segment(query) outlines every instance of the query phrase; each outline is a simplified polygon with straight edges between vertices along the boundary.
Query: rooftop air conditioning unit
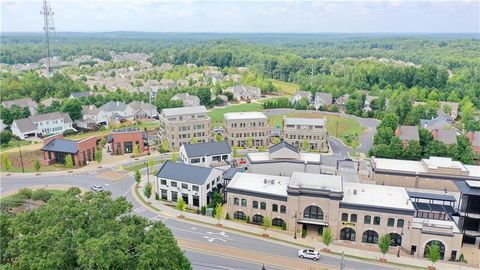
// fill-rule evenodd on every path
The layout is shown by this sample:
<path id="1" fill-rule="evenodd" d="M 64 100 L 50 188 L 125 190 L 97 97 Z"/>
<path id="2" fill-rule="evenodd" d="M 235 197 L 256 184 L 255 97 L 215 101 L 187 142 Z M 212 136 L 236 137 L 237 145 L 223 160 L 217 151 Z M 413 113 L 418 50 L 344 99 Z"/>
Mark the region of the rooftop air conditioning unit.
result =
<path id="1" fill-rule="evenodd" d="M 355 188 L 353 191 L 354 196 L 355 195 L 357 195 L 357 190 Z"/>

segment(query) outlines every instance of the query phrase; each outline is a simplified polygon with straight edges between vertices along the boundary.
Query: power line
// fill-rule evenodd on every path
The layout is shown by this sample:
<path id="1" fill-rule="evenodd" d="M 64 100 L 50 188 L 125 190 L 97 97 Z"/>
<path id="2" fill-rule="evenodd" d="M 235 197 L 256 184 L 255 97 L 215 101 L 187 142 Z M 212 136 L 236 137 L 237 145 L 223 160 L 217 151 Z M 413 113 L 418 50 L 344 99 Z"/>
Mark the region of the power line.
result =
<path id="1" fill-rule="evenodd" d="M 47 75 L 50 76 L 52 68 L 51 67 L 51 61 L 50 40 L 50 31 L 55 31 L 55 28 L 53 18 L 54 13 L 51 9 L 51 7 L 47 0 L 43 0 L 43 4 L 42 9 L 40 13 L 43 15 L 44 19 L 44 29 L 46 45 L 47 55 Z"/>

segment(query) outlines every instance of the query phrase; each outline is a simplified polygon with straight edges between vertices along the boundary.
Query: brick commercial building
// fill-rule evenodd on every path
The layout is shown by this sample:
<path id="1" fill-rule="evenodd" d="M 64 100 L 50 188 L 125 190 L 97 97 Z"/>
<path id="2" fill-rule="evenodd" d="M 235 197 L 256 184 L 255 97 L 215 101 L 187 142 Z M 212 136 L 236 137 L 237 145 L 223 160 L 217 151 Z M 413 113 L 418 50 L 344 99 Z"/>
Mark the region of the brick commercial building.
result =
<path id="1" fill-rule="evenodd" d="M 44 139 L 44 146 L 41 148 L 42 156 L 41 164 L 47 166 L 56 163 L 65 164 L 65 158 L 67 155 L 71 155 L 74 166 L 82 166 L 95 159 L 95 152 L 97 149 L 97 137 L 92 137 L 85 139 L 77 141 L 64 139 L 62 134 L 58 134 Z"/>
<path id="2" fill-rule="evenodd" d="M 440 190 L 457 192 L 459 191 L 454 181 L 472 180 L 480 182 L 480 166 L 470 165 L 465 165 L 458 161 L 454 161 L 450 158 L 440 157 L 435 157 L 425 158 L 419 161 L 388 159 L 371 157 L 372 173 L 371 178 L 379 185 L 387 185 L 414 188 Z"/>
<path id="3" fill-rule="evenodd" d="M 133 153 L 135 144 L 139 146 L 139 154 L 144 154 L 149 152 L 149 146 L 147 137 L 145 133 L 134 129 L 122 129 L 118 130 L 114 130 L 108 137 L 108 149 L 111 150 L 112 155 L 119 155 Z"/>
<path id="4" fill-rule="evenodd" d="M 460 255 L 462 235 L 451 215 L 455 206 L 451 201 L 450 196 L 434 196 L 438 194 L 421 193 L 409 194 L 405 188 L 346 182 L 339 176 L 294 172 L 291 177 L 260 174 L 236 173 L 227 186 L 227 213 L 236 220 L 248 220 L 253 224 L 262 225 L 264 218 L 268 217 L 271 221 L 272 226 L 284 229 L 296 235 L 319 240 L 324 228 L 330 228 L 335 242 L 358 248 L 376 248 L 380 237 L 385 234 L 389 234 L 392 240 L 391 244 L 405 256 L 424 257 L 429 246 L 436 242 L 440 247 L 442 260 L 457 259 Z"/>
<path id="5" fill-rule="evenodd" d="M 234 113 L 228 113 L 224 114 L 224 120 L 225 134 L 232 146 L 245 147 L 247 146 L 250 137 L 252 140 L 253 147 L 264 146 L 268 146 L 270 131 L 268 124 L 268 119 L 266 115 L 260 112 L 236 112 Z"/>
<path id="6" fill-rule="evenodd" d="M 182 144 L 190 143 L 194 137 L 200 143 L 210 141 L 210 117 L 208 117 L 206 109 L 204 106 L 195 106 L 193 107 L 187 107 L 163 109 L 159 117 L 160 123 L 160 136 L 161 138 L 169 141 L 171 148 L 175 149 L 179 148 Z"/>

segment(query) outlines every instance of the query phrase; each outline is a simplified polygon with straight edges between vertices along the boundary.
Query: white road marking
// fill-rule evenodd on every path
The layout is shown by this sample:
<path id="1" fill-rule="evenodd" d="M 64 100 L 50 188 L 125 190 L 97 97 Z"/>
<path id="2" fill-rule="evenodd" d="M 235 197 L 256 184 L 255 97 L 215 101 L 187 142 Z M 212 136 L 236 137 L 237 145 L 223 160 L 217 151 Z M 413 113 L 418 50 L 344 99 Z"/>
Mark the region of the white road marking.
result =
<path id="1" fill-rule="evenodd" d="M 147 210 L 144 208 L 139 207 L 132 210 L 134 211 L 131 212 L 136 213 L 141 213 Z"/>
<path id="2" fill-rule="evenodd" d="M 107 183 L 103 184 L 106 186 L 111 186 Z"/>
<path id="3" fill-rule="evenodd" d="M 208 239 L 206 240 L 210 243 L 214 242 L 214 240 L 219 240 L 224 242 L 228 241 L 226 239 L 211 237 L 207 236 L 203 236 L 203 238 Z"/>

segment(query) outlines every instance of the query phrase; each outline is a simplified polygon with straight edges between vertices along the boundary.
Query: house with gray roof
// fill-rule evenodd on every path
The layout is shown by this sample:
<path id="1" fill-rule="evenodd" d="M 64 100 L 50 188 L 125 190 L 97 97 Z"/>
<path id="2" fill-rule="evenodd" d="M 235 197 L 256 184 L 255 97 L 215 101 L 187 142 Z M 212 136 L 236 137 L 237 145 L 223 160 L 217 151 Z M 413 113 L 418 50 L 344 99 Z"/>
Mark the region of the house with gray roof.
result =
<path id="1" fill-rule="evenodd" d="M 166 161 L 159 169 L 156 176 L 157 186 L 157 192 L 160 198 L 164 200 L 176 203 L 179 198 L 182 198 L 186 205 L 191 208 L 199 209 L 208 204 L 214 191 L 223 189 L 222 171 L 216 168 L 204 167 L 181 163 L 177 163 L 170 161 Z"/>
<path id="2" fill-rule="evenodd" d="M 124 120 L 132 120 L 134 117 L 134 110 L 122 102 L 118 101 L 110 101 L 99 108 L 99 113 L 98 111 L 97 119 L 103 123 L 107 124 L 110 122 L 118 122 Z"/>
<path id="3" fill-rule="evenodd" d="M 436 129 L 432 131 L 432 136 L 434 141 L 435 140 L 440 141 L 446 145 L 450 145 L 458 143 L 457 142 L 457 135 L 455 130 L 453 129 Z"/>
<path id="4" fill-rule="evenodd" d="M 141 119 L 158 117 L 158 112 L 156 106 L 153 105 L 149 103 L 147 103 L 143 101 L 134 101 L 130 103 L 127 106 L 132 112 L 135 119 Z"/>
<path id="5" fill-rule="evenodd" d="M 302 99 L 307 99 L 309 104 L 312 100 L 312 93 L 308 91 L 305 91 L 299 90 L 292 96 L 291 101 L 291 103 L 296 103 L 300 101 Z"/>
<path id="6" fill-rule="evenodd" d="M 436 129 L 453 129 L 453 127 L 450 120 L 442 116 L 437 116 L 437 117 L 430 119 L 420 119 L 420 127 L 422 127 L 430 131 L 431 132 Z"/>
<path id="7" fill-rule="evenodd" d="M 181 100 L 183 104 L 184 107 L 189 107 L 200 106 L 200 100 L 197 96 L 189 94 L 190 93 L 180 93 L 175 95 L 170 99 L 173 100 Z"/>
<path id="8" fill-rule="evenodd" d="M 231 165 L 232 161 L 232 150 L 229 145 L 228 141 L 222 141 L 220 142 L 210 142 L 191 144 L 183 144 L 180 148 L 180 158 L 185 164 L 189 164 L 198 166 L 211 167 L 225 167 L 226 170 Z"/>
<path id="9" fill-rule="evenodd" d="M 257 87 L 253 86 L 239 85 L 235 85 L 237 86 L 230 87 L 225 90 L 227 92 L 231 92 L 237 100 L 255 100 L 260 98 L 261 96 L 261 89 Z"/>
<path id="10" fill-rule="evenodd" d="M 419 134 L 418 127 L 414 126 L 400 126 L 396 128 L 395 134 L 404 144 L 408 144 L 409 141 L 419 141 Z"/>
<path id="11" fill-rule="evenodd" d="M 478 154 L 480 154 L 480 131 L 471 131 L 466 134 L 466 135 L 471 145 L 474 152 Z"/>
<path id="12" fill-rule="evenodd" d="M 333 95 L 330 93 L 325 93 L 317 92 L 313 101 L 313 103 L 314 107 L 318 110 L 321 106 L 328 106 L 332 104 L 333 102 Z"/>
<path id="13" fill-rule="evenodd" d="M 13 105 L 17 106 L 21 108 L 28 107 L 30 111 L 31 115 L 35 115 L 37 113 L 38 107 L 38 103 L 34 101 L 30 98 L 24 98 L 20 99 L 4 101 L 2 103 L 3 107 L 10 109 Z"/>
<path id="14" fill-rule="evenodd" d="M 93 95 L 92 94 L 91 92 L 73 92 L 75 93 L 70 93 L 72 94 L 68 97 L 72 99 L 73 99 L 86 98 Z"/>
<path id="15" fill-rule="evenodd" d="M 21 139 L 25 139 L 29 137 L 33 137 L 44 136 L 50 134 L 62 133 L 67 130 L 71 129 L 74 130 L 72 120 L 67 113 L 53 112 L 49 113 L 40 115 L 35 115 L 28 118 L 20 119 L 15 120 L 11 125 L 11 129 L 13 134 Z"/>

